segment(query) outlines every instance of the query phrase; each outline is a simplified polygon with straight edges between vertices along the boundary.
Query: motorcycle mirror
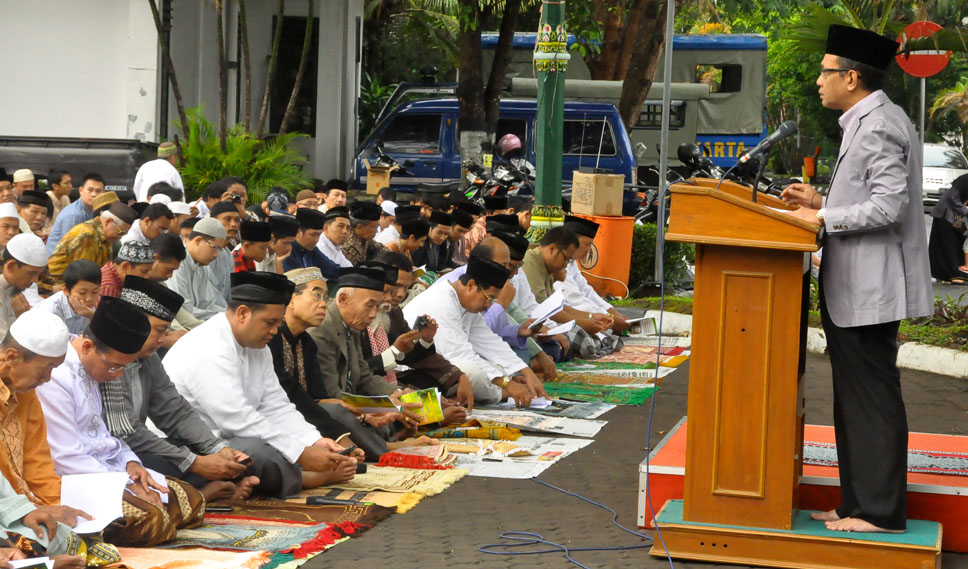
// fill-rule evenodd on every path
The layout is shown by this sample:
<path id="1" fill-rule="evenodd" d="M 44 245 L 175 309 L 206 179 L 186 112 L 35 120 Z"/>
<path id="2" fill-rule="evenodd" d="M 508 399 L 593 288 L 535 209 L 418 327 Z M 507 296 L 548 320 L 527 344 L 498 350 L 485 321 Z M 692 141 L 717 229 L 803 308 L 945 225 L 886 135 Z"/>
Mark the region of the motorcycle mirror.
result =
<path id="1" fill-rule="evenodd" d="M 677 149 L 677 156 L 680 161 L 685 164 L 692 164 L 698 161 L 702 154 L 701 150 L 695 144 L 688 142 L 682 142 Z"/>
<path id="2" fill-rule="evenodd" d="M 635 146 L 635 155 L 637 159 L 642 159 L 645 154 L 647 150 L 647 146 L 642 142 L 638 142 Z"/>

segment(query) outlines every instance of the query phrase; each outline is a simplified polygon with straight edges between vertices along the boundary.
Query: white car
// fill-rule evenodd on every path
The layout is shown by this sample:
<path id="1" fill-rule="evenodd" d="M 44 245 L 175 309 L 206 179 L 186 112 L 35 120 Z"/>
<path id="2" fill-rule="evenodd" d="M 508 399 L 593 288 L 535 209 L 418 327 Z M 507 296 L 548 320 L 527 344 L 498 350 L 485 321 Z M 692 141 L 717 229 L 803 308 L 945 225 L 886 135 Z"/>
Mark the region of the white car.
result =
<path id="1" fill-rule="evenodd" d="M 950 188 L 952 181 L 963 174 L 968 174 L 968 160 L 959 149 L 942 144 L 935 144 L 925 143 L 923 157 L 923 170 L 922 179 L 923 203 L 926 210 L 937 203 L 943 193 Z"/>

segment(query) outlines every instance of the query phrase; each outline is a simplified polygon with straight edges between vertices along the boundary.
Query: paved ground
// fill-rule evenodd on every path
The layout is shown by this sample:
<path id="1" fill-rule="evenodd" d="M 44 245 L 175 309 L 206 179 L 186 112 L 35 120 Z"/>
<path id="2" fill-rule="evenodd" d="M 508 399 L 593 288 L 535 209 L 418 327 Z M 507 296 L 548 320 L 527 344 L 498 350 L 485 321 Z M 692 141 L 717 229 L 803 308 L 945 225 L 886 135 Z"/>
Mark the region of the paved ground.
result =
<path id="1" fill-rule="evenodd" d="M 561 568 L 570 566 L 560 554 L 509 557 L 479 553 L 478 546 L 497 542 L 502 531 L 531 531 L 570 547 L 635 545 L 644 542 L 613 527 L 609 513 L 528 480 L 466 478 L 442 494 L 425 500 L 407 514 L 393 516 L 367 533 L 338 546 L 304 565 L 306 569 L 355 567 L 418 568 Z M 638 407 L 620 406 L 602 417 L 610 422 L 598 435 L 596 442 L 545 471 L 541 479 L 611 506 L 619 515 L 619 521 L 629 527 L 635 528 L 638 467 L 645 454 L 649 405 Z M 968 434 L 968 381 L 918 372 L 902 371 L 910 430 L 935 433 Z M 687 364 L 668 377 L 657 397 L 652 432 L 652 445 L 685 414 L 688 376 Z M 824 356 L 809 356 L 807 372 L 807 418 L 810 423 L 831 424 L 831 393 L 828 362 Z M 575 558 L 592 568 L 669 567 L 668 560 L 649 557 L 647 550 L 575 553 Z M 968 555 L 944 554 L 944 569 L 968 569 Z M 677 568 L 713 568 L 711 564 L 674 562 Z"/>

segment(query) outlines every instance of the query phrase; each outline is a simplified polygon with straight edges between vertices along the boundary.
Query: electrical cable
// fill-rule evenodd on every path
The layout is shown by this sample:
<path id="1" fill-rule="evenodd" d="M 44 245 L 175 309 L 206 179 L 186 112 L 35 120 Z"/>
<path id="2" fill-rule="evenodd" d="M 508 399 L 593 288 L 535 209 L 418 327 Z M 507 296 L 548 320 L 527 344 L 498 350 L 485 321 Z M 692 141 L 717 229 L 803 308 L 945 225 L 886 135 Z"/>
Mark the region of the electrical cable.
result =
<path id="1" fill-rule="evenodd" d="M 622 285 L 625 289 L 625 296 L 622 298 L 625 299 L 629 297 L 630 291 L 628 285 L 622 281 L 618 279 L 607 277 L 601 275 L 597 275 L 583 269 L 579 268 L 580 272 L 584 274 L 598 279 L 612 281 L 616 282 Z"/>

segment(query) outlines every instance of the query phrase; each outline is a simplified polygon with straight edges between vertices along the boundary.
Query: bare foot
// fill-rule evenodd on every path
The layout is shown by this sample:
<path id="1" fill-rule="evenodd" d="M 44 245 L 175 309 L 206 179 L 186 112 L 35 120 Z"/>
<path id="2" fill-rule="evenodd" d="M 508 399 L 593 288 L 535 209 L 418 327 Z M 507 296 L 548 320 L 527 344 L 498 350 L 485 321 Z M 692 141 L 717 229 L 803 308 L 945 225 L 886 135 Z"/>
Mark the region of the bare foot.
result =
<path id="1" fill-rule="evenodd" d="M 904 533 L 904 530 L 890 530 L 879 527 L 859 518 L 853 518 L 849 517 L 834 521 L 830 521 L 826 522 L 826 528 L 831 531 L 853 532 L 864 533 L 886 533 L 897 534 Z"/>
<path id="2" fill-rule="evenodd" d="M 394 450 L 398 448 L 414 447 L 419 446 L 435 446 L 441 444 L 439 440 L 437 439 L 425 436 L 422 436 L 414 438 L 406 439 L 402 441 L 394 442 L 388 442 L 387 445 L 388 450 Z"/>
<path id="3" fill-rule="evenodd" d="M 228 481 L 209 481 L 200 491 L 207 503 L 222 499 L 232 497 L 233 493 L 235 490 L 235 484 Z"/>
<path id="4" fill-rule="evenodd" d="M 244 478 L 235 485 L 235 490 L 232 496 L 232 500 L 244 500 L 251 496 L 253 490 L 260 482 L 259 478 L 255 476 L 249 476 Z"/>
<path id="5" fill-rule="evenodd" d="M 319 473 L 323 475 L 323 484 L 329 484 L 346 482 L 354 478 L 356 471 L 356 467 L 357 461 L 353 460 L 347 460 L 340 463 L 338 467 L 334 470 L 329 472 Z"/>
<path id="6" fill-rule="evenodd" d="M 837 513 L 835 509 L 825 512 L 817 512 L 810 514 L 811 519 L 819 521 L 830 522 L 837 521 L 841 519 Z"/>
<path id="7" fill-rule="evenodd" d="M 86 561 L 83 556 L 75 555 L 56 555 L 49 558 L 54 562 L 54 569 L 83 569 L 86 565 Z"/>

